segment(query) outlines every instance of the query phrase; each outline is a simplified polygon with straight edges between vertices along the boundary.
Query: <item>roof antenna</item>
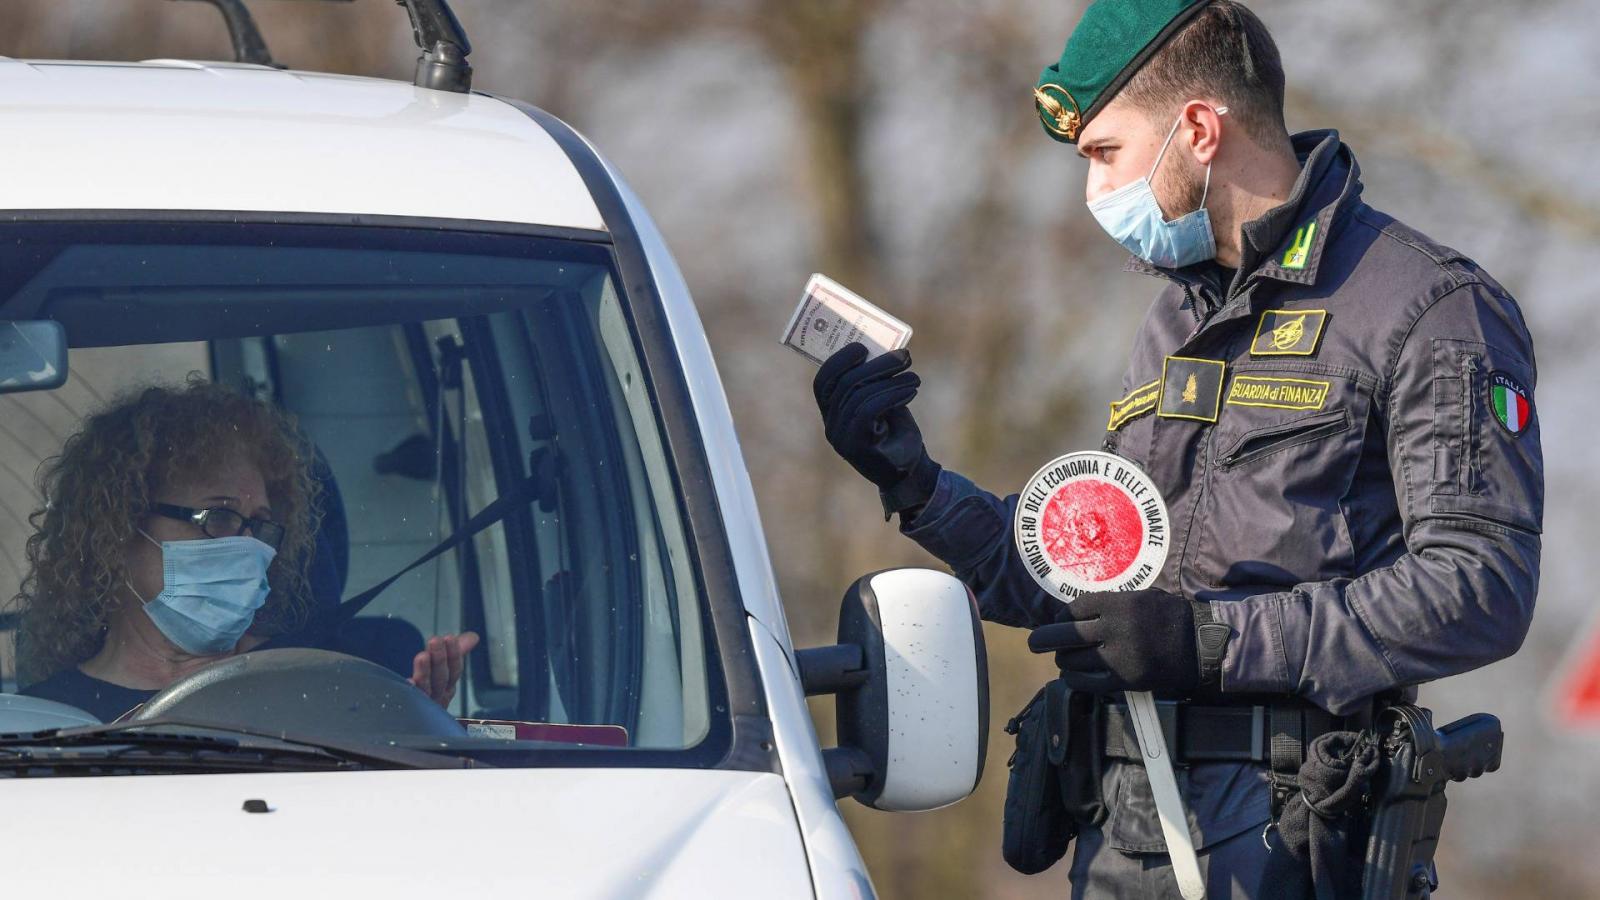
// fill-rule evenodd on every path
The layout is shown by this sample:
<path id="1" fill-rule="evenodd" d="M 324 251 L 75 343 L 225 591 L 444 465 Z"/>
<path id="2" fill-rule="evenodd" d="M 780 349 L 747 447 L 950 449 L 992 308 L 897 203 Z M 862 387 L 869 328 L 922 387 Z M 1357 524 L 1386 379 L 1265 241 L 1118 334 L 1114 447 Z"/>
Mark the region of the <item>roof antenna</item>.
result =
<path id="1" fill-rule="evenodd" d="M 465 31 L 445 0 L 395 0 L 406 9 L 411 22 L 415 44 L 423 51 L 417 62 L 414 84 L 420 87 L 451 92 L 466 93 L 471 89 L 472 69 L 465 59 L 472 49 Z M 220 11 L 226 23 L 237 62 L 283 68 L 273 60 L 256 22 L 242 0 L 195 0 L 210 3 Z"/>
<path id="2" fill-rule="evenodd" d="M 415 42 L 423 52 L 417 63 L 414 84 L 419 87 L 467 94 L 471 89 L 472 70 L 466 59 L 472 48 L 463 28 L 445 0 L 395 0 L 404 6 L 411 20 Z"/>
<path id="3" fill-rule="evenodd" d="M 254 19 L 241 0 L 198 0 L 212 4 L 221 12 L 230 36 L 236 62 L 281 68 L 273 59 Z"/>

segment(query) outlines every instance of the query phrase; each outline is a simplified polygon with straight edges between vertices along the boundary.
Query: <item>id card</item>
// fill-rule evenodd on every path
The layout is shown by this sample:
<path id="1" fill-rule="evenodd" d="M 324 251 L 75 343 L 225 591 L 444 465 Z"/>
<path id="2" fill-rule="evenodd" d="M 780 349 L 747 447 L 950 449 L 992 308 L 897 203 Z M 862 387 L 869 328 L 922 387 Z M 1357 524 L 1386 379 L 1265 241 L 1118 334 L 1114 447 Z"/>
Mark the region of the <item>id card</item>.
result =
<path id="1" fill-rule="evenodd" d="M 885 312 L 824 274 L 813 274 L 807 282 L 801 300 L 779 341 L 819 365 L 835 352 L 853 342 L 860 342 L 868 348 L 868 359 L 907 346 L 912 336 L 912 327 Z"/>

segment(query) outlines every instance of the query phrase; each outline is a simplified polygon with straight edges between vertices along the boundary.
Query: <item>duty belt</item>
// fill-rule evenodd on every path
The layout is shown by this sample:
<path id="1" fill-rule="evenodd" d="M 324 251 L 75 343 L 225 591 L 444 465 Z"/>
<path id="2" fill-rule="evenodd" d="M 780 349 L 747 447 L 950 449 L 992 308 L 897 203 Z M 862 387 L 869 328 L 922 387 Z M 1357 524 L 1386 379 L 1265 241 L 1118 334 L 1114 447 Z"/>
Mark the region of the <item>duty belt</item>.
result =
<path id="1" fill-rule="evenodd" d="M 1274 770 L 1297 771 L 1308 743 L 1325 732 L 1360 726 L 1306 702 L 1292 700 L 1261 705 L 1206 706 L 1182 701 L 1157 701 L 1157 709 L 1172 759 L 1179 764 L 1227 761 L 1268 763 Z M 1104 755 L 1109 758 L 1134 761 L 1142 760 L 1126 704 L 1112 701 L 1102 706 Z"/>

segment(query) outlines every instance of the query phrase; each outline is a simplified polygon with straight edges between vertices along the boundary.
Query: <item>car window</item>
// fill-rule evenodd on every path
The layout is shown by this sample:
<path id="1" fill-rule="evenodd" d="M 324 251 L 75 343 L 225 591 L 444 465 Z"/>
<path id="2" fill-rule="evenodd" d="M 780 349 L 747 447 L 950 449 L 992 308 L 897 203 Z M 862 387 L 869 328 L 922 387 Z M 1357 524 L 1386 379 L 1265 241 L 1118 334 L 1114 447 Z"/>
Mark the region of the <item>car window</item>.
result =
<path id="1" fill-rule="evenodd" d="M 425 637 L 472 632 L 481 636 L 444 708 L 463 730 L 441 738 L 466 753 L 489 753 L 498 764 L 536 764 L 552 748 L 691 750 L 725 727 L 726 706 L 677 480 L 629 312 L 606 245 L 590 241 L 399 228 L 181 223 L 0 225 L 0 298 L 7 318 L 53 318 L 63 324 L 71 347 L 68 383 L 55 391 L 0 395 L 0 440 L 9 444 L 0 473 L 0 575 L 16 594 L 37 563 L 26 549 L 46 500 L 35 475 L 96 413 L 128 404 L 146 387 L 204 380 L 292 417 L 319 506 L 299 613 L 264 634 L 264 652 L 312 650 L 352 657 L 408 680 Z M 93 604 L 51 596 L 36 587 L 20 596 L 4 620 L 11 642 L 0 647 L 7 690 L 28 693 L 70 663 L 86 675 L 101 670 L 63 657 L 54 609 L 83 619 Z M 243 693 L 233 714 L 241 725 L 283 722 L 286 674 Z M 339 604 L 400 571 L 486 514 L 495 514 L 477 533 L 402 575 L 351 617 Z M 347 728 L 336 712 L 318 706 L 289 724 L 308 734 Z M 316 668 L 320 655 L 278 656 L 337 682 L 341 670 Z M 112 585 L 98 628 L 129 601 Z M 356 737 L 413 744 L 418 735 L 395 732 Z M 173 713 L 205 709 L 199 700 L 180 700 Z M 266 611 L 285 590 L 275 582 Z"/>

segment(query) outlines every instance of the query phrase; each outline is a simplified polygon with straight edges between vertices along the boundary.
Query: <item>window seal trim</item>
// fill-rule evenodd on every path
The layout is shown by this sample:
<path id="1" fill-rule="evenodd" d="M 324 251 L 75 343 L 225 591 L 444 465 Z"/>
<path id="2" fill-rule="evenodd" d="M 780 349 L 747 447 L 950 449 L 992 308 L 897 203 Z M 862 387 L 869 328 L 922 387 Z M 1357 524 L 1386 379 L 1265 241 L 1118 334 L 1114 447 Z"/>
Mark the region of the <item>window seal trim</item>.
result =
<path id="1" fill-rule="evenodd" d="M 544 129 L 566 154 L 589 189 L 613 243 L 621 280 L 617 287 L 627 312 L 661 419 L 696 558 L 697 571 L 710 613 L 708 636 L 717 643 L 720 679 L 729 703 L 725 720 L 733 723 L 732 741 L 718 768 L 782 773 L 760 673 L 746 622 L 747 616 L 723 515 L 685 375 L 680 365 L 655 275 L 620 190 L 597 151 L 569 125 L 544 110 L 512 98 L 486 94 L 527 115 Z M 713 730 L 724 718 L 713 716 Z"/>
<path id="2" fill-rule="evenodd" d="M 460 231 L 548 238 L 608 245 L 615 243 L 608 231 L 559 226 L 486 220 L 343 213 L 161 209 L 25 209 L 21 210 L 0 210 L 0 224 L 24 224 L 33 222 L 131 224 L 151 223 L 216 224 L 265 224 L 399 228 L 417 230 Z"/>

